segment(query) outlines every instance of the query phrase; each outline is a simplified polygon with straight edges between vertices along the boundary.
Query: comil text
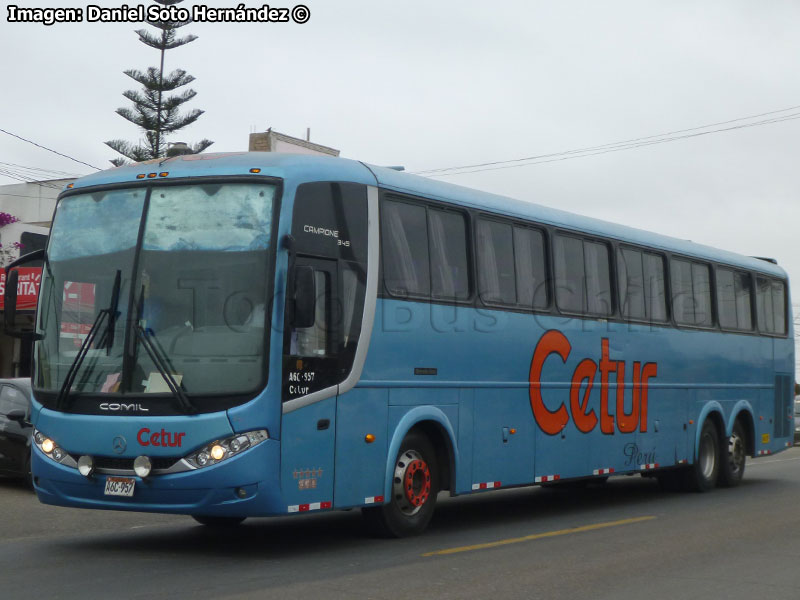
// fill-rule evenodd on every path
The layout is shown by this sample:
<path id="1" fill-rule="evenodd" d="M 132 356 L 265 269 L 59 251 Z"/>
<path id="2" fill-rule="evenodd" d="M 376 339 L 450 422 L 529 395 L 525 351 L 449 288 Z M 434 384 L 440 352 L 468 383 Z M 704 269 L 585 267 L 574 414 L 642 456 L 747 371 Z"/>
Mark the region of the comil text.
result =
<path id="1" fill-rule="evenodd" d="M 569 391 L 569 397 L 564 399 L 554 411 L 547 407 L 542 396 L 543 373 L 547 359 L 554 355 L 566 363 L 573 348 L 564 334 L 554 329 L 545 333 L 538 342 L 531 363 L 529 375 L 529 395 L 534 418 L 542 431 L 550 435 L 556 435 L 566 427 L 571 416 L 576 428 L 583 433 L 590 433 L 599 423 L 602 434 L 615 434 L 615 429 L 621 433 L 631 433 L 637 430 L 647 432 L 648 388 L 649 380 L 657 376 L 657 363 L 633 361 L 631 380 L 625 384 L 626 361 L 611 360 L 609 356 L 609 338 L 602 338 L 601 351 L 599 362 L 587 357 L 579 362 L 572 375 Z M 593 408 L 589 408 L 589 400 L 599 369 L 600 375 L 600 412 L 599 417 Z M 614 374 L 616 387 L 616 411 L 612 412 L 609 395 L 609 380 Z M 626 386 L 632 387 L 632 404 L 630 412 L 625 411 L 625 394 Z"/>

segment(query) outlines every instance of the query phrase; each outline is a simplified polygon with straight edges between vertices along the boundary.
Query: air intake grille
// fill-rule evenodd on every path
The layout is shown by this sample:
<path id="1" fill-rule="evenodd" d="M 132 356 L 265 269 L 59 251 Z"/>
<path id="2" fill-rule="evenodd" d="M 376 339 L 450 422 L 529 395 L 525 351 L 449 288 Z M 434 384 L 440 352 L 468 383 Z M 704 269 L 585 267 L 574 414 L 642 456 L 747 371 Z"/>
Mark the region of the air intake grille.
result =
<path id="1" fill-rule="evenodd" d="M 95 456 L 94 459 L 96 469 L 101 470 L 126 471 L 133 471 L 134 458 L 126 458 L 102 456 Z M 180 460 L 179 458 L 165 457 L 150 457 L 153 471 L 167 470 Z M 77 461 L 78 457 L 77 455 L 72 457 Z"/>
<path id="2" fill-rule="evenodd" d="M 790 419 L 793 415 L 792 407 L 793 387 L 792 379 L 790 375 L 776 375 L 775 381 L 774 420 L 774 437 L 778 438 L 783 437 L 790 436 L 792 423 Z"/>

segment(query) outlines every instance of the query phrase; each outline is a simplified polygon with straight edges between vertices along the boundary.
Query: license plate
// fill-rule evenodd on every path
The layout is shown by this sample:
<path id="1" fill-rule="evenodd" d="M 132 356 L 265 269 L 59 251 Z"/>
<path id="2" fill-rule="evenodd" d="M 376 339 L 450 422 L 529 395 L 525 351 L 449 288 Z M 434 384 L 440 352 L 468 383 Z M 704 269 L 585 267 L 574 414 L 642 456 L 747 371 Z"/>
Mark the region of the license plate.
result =
<path id="1" fill-rule="evenodd" d="M 134 491 L 135 481 L 133 478 L 117 477 L 108 477 L 106 481 L 104 494 L 106 495 L 132 497 Z"/>

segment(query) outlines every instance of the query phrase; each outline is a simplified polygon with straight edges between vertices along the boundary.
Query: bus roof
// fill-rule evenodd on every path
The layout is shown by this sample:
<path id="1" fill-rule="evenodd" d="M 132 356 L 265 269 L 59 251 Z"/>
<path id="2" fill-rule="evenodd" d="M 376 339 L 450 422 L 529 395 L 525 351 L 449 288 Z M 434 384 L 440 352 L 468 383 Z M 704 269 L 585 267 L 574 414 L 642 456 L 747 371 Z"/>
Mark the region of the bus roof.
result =
<path id="1" fill-rule="evenodd" d="M 261 169 L 260 174 L 280 178 L 294 185 L 314 181 L 349 181 L 372 185 L 399 192 L 532 221 L 653 248 L 738 266 L 782 277 L 787 276 L 782 268 L 765 260 L 726 251 L 684 240 L 584 216 L 526 201 L 518 200 L 432 179 L 405 173 L 392 168 L 380 167 L 352 160 L 332 157 L 261 152 L 239 152 L 180 156 L 160 161 L 151 161 L 107 170 L 78 179 L 74 184 L 74 189 L 139 181 L 136 176 L 156 174 L 147 181 L 160 180 L 159 173 L 168 172 L 164 180 L 188 177 L 248 175 L 251 169 Z"/>

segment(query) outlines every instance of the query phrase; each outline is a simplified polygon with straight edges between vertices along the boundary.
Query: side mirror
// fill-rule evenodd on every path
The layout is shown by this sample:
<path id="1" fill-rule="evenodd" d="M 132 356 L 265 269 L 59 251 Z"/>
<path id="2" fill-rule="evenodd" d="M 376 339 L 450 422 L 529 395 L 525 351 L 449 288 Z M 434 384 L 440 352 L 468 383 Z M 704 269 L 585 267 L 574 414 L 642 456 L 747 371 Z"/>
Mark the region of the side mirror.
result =
<path id="1" fill-rule="evenodd" d="M 300 266 L 295 269 L 294 276 L 294 291 L 293 295 L 294 305 L 293 325 L 297 328 L 305 328 L 313 326 L 315 322 L 316 310 L 316 287 L 313 267 L 309 266 Z"/>
<path id="2" fill-rule="evenodd" d="M 15 325 L 17 306 L 17 302 L 18 282 L 19 274 L 16 268 L 25 264 L 39 260 L 46 260 L 44 250 L 37 250 L 22 256 L 5 267 L 6 279 L 4 293 L 4 324 L 5 332 L 11 337 L 36 340 L 41 338 L 32 331 L 18 330 Z"/>
<path id="3" fill-rule="evenodd" d="M 9 420 L 18 422 L 22 424 L 25 420 L 26 415 L 24 410 L 20 409 L 12 409 L 6 416 Z"/>

